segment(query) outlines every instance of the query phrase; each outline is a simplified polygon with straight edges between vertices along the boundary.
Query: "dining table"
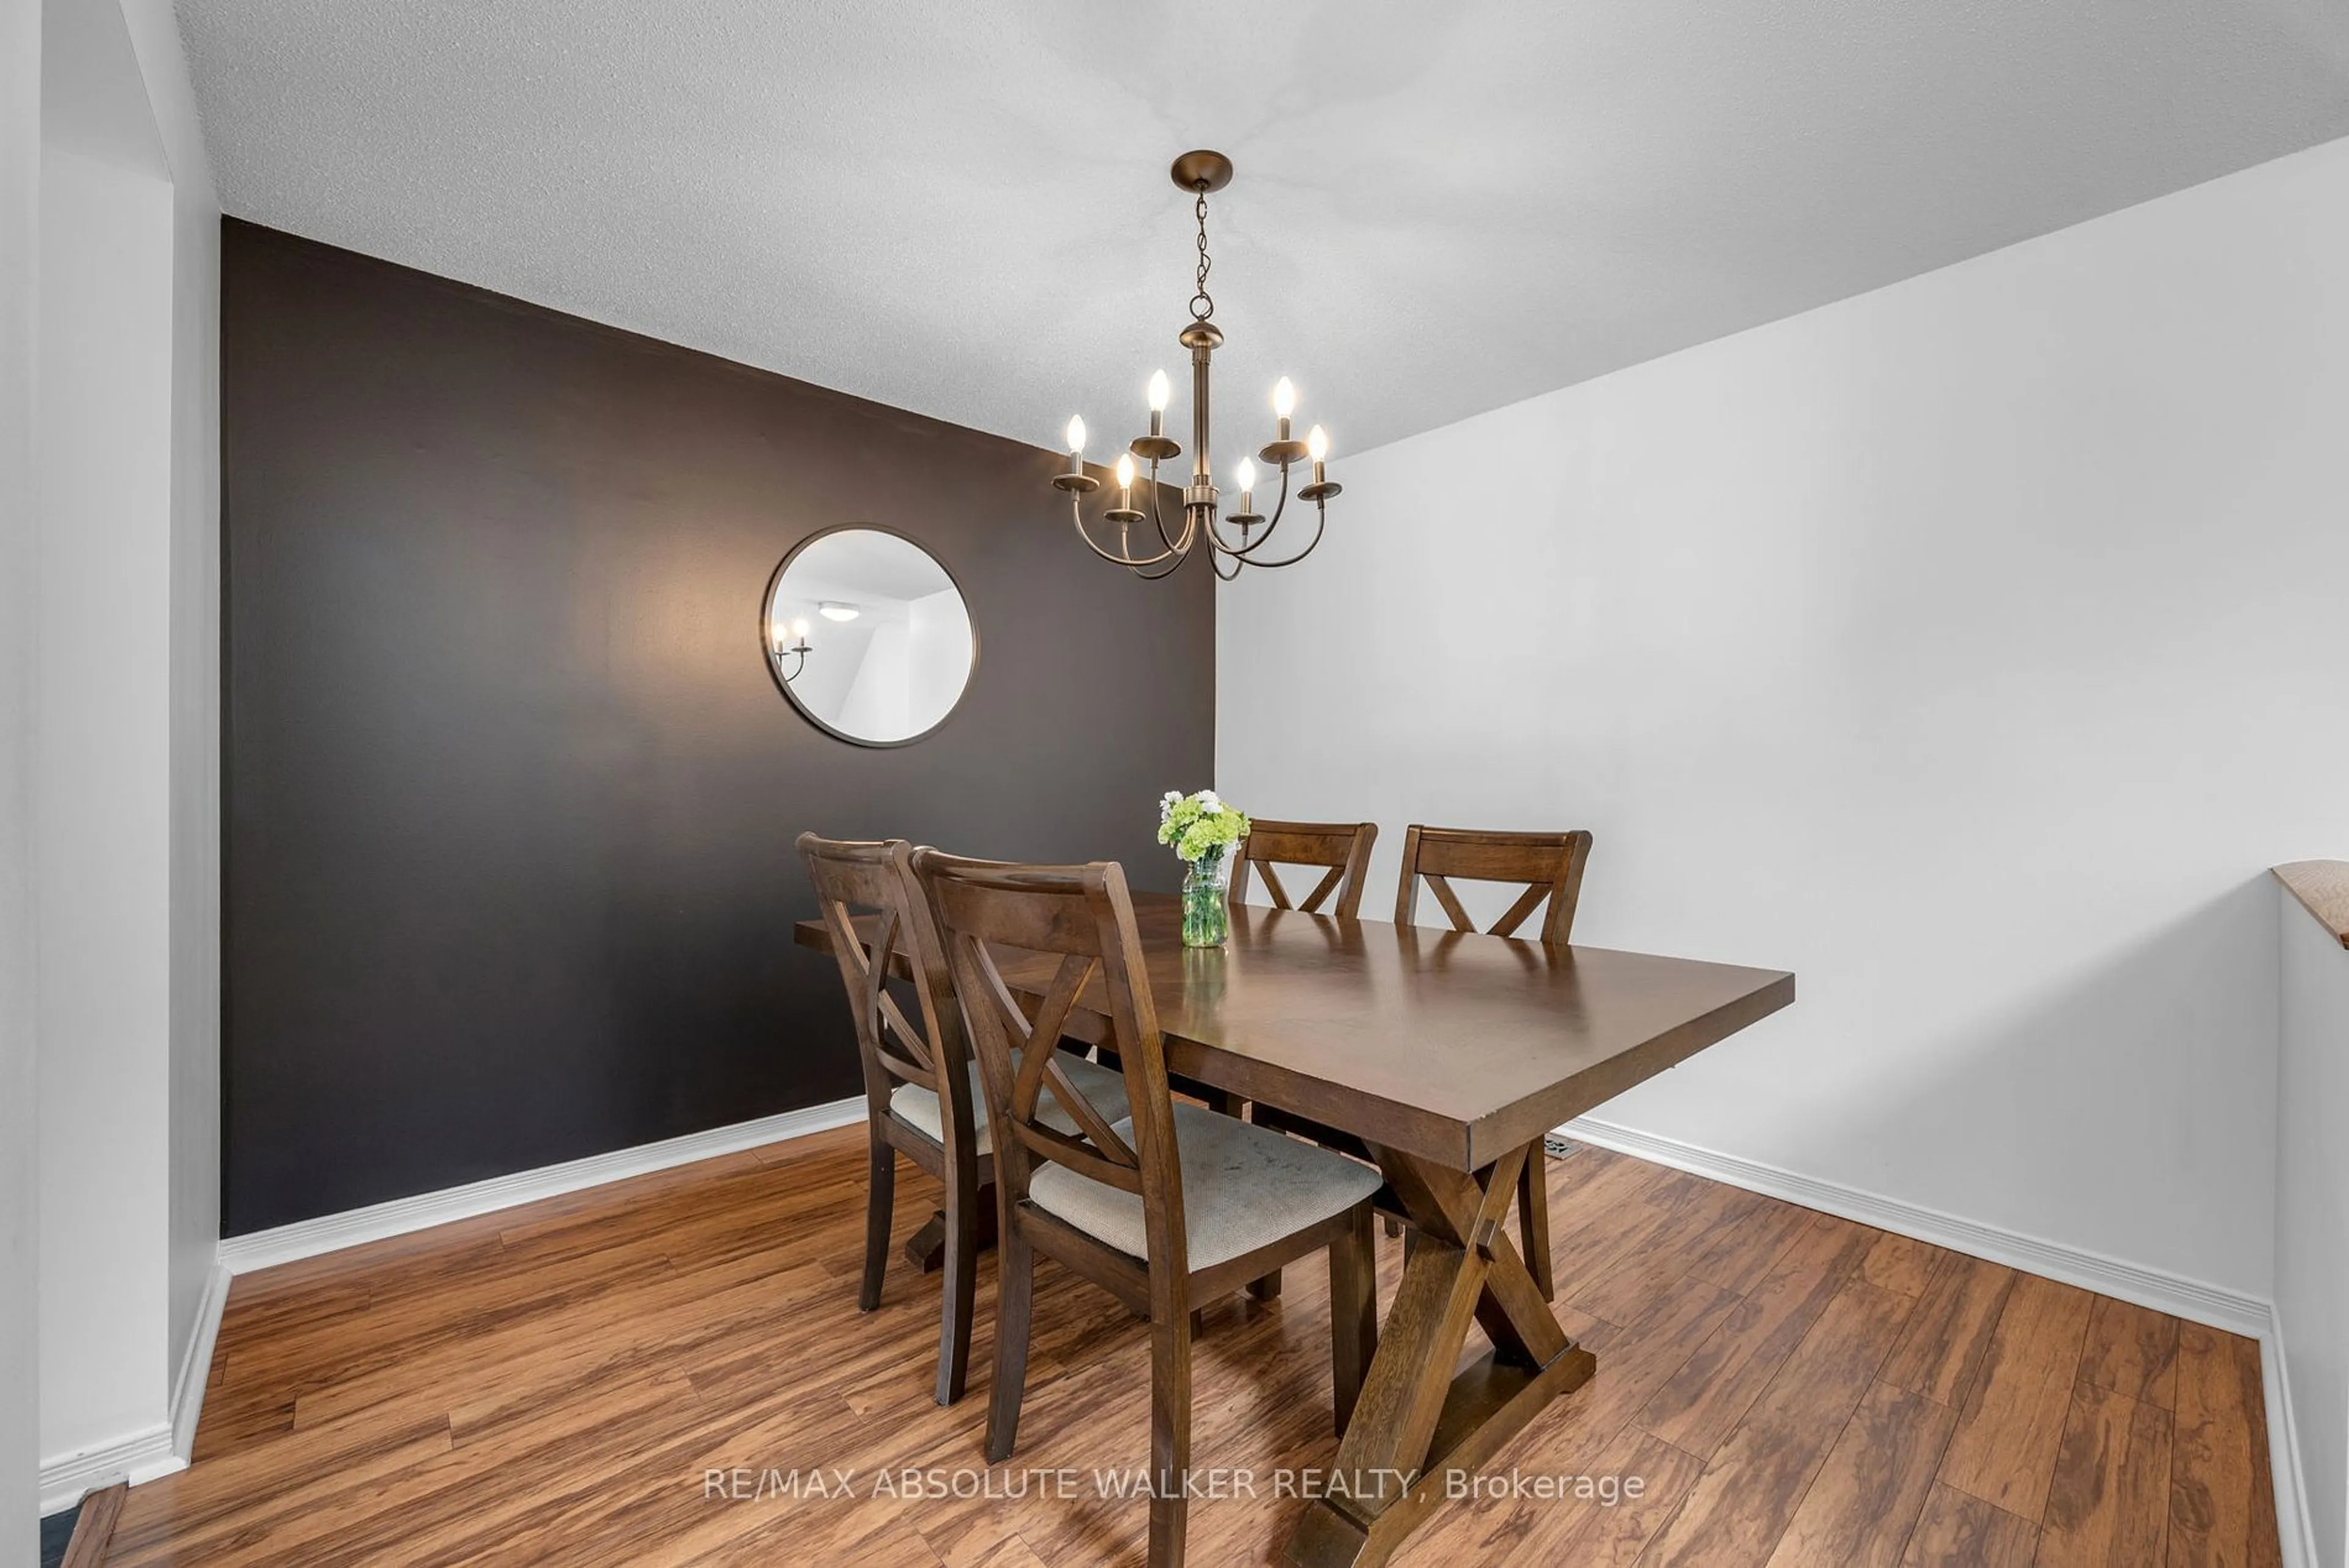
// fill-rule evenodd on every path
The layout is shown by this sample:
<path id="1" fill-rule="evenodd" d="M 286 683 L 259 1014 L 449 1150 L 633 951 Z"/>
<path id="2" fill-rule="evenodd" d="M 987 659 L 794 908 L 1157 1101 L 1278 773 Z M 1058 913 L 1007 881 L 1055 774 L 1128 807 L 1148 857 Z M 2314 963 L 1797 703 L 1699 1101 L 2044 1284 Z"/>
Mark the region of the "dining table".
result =
<path id="1" fill-rule="evenodd" d="M 1592 1377 L 1596 1357 L 1567 1333 L 1505 1228 L 1521 1170 L 1554 1129 L 1791 1003 L 1795 977 L 1773 970 L 1237 904 L 1222 947 L 1186 948 L 1176 898 L 1136 892 L 1133 901 L 1169 1071 L 1241 1100 L 1269 1106 L 1351 1135 L 1366 1147 L 1414 1234 L 1361 1394 L 1321 1493 L 1306 1501 L 1286 1545 L 1286 1561 L 1316 1568 L 1383 1563 L 1445 1497 L 1467 1494 L 1473 1476 L 1538 1413 Z M 1014 992 L 1040 996 L 1053 977 L 1057 957 L 999 951 L 1002 977 Z M 1099 978 L 1072 1012 L 1068 1035 L 1094 1042 L 1108 1032 Z M 832 940 L 821 920 L 796 926 L 800 943 L 828 950 Z M 1491 1348 L 1463 1367 L 1471 1324 L 1481 1327 Z"/>

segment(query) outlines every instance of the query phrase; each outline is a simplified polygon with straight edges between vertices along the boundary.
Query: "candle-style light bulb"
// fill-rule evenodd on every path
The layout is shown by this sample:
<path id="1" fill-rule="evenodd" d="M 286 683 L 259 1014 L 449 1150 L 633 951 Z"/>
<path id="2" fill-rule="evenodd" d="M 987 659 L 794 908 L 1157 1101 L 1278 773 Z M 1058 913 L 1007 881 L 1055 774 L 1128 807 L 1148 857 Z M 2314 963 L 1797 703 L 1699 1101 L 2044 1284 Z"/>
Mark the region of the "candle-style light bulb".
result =
<path id="1" fill-rule="evenodd" d="M 804 640 L 810 629 L 810 624 L 804 618 L 792 620 L 791 628 L 792 636 L 797 639 Z"/>
<path id="2" fill-rule="evenodd" d="M 1081 416 L 1072 416 L 1066 428 L 1066 447 L 1072 456 L 1081 455 L 1086 441 L 1086 428 Z"/>
<path id="3" fill-rule="evenodd" d="M 1164 371 L 1161 369 L 1154 373 L 1148 384 L 1146 395 L 1150 412 L 1149 422 L 1149 436 L 1154 442 L 1164 437 L 1164 416 L 1171 393 L 1171 385 Z"/>
<path id="4" fill-rule="evenodd" d="M 1329 439 L 1323 428 L 1317 424 L 1309 431 L 1307 440 L 1309 455 L 1317 465 L 1326 461 L 1330 444 Z"/>
<path id="5" fill-rule="evenodd" d="M 1244 495 L 1252 491 L 1257 472 L 1253 460 L 1244 457 L 1237 464 L 1235 475 L 1237 483 Z"/>
<path id="6" fill-rule="evenodd" d="M 1130 492 L 1133 481 L 1135 471 L 1134 460 L 1130 452 L 1121 452 L 1117 459 L 1114 467 L 1116 480 L 1122 491 Z"/>
<path id="7" fill-rule="evenodd" d="M 1296 403 L 1296 393 L 1293 382 L 1285 375 L 1278 380 L 1273 394 L 1273 407 L 1278 418 L 1287 420 L 1292 417 Z"/>

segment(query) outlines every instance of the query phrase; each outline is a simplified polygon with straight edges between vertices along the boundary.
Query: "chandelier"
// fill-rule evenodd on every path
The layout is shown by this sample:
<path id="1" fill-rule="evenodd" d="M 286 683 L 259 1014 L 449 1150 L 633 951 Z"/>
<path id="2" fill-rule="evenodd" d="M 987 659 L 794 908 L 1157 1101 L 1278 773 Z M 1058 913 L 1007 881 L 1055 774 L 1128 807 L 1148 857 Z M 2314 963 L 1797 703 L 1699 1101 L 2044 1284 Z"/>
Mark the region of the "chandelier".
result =
<path id="1" fill-rule="evenodd" d="M 1195 194 L 1197 263 L 1190 320 L 1177 338 L 1189 352 L 1192 373 L 1190 481 L 1184 490 L 1181 528 L 1172 532 L 1160 511 L 1159 465 L 1183 455 L 1184 446 L 1164 433 L 1164 414 L 1172 388 L 1164 369 L 1154 374 L 1148 385 L 1149 430 L 1114 461 L 1117 504 L 1103 511 L 1101 519 L 1118 530 L 1114 550 L 1096 541 L 1083 512 L 1084 498 L 1102 486 L 1083 470 L 1086 429 L 1081 416 L 1071 418 L 1067 428 L 1069 464 L 1051 483 L 1070 497 L 1072 522 L 1081 539 L 1098 556 L 1153 581 L 1178 570 L 1200 544 L 1218 578 L 1230 581 L 1247 566 L 1275 567 L 1292 566 L 1311 553 L 1322 536 L 1328 501 L 1342 489 L 1326 477 L 1327 435 L 1318 424 L 1302 441 L 1291 437 L 1296 392 L 1288 378 L 1281 378 L 1273 391 L 1274 439 L 1256 457 L 1279 471 L 1278 495 L 1269 518 L 1255 510 L 1256 463 L 1243 456 L 1232 474 L 1239 492 L 1239 509 L 1221 520 L 1211 458 L 1210 397 L 1211 355 L 1224 337 L 1212 321 L 1215 305 L 1206 288 L 1211 267 L 1206 232 L 1207 195 L 1231 182 L 1232 161 L 1217 151 L 1195 150 L 1175 160 L 1169 172 L 1176 187 Z M 1314 534 L 1302 548 L 1278 559 L 1258 555 L 1271 541 L 1291 499 L 1290 467 L 1309 458 L 1313 480 L 1295 490 L 1295 499 L 1314 506 Z M 1147 512 L 1133 504 L 1138 478 L 1148 500 Z M 1150 525 L 1137 554 L 1134 535 L 1145 519 Z M 1237 530 L 1237 541 L 1226 536 L 1222 523 Z"/>

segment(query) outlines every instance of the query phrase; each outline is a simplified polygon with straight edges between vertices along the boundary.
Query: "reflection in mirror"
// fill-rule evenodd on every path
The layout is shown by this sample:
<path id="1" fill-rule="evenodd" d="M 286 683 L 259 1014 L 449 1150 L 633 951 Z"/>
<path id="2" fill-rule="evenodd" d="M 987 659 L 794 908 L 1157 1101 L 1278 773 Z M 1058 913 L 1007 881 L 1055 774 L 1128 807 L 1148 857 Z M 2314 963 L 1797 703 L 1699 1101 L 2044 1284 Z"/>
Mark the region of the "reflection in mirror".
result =
<path id="1" fill-rule="evenodd" d="M 838 737 L 869 745 L 893 745 L 917 738 L 941 723 L 960 699 L 976 660 L 977 637 L 957 586 L 936 558 L 901 535 L 874 527 L 850 526 L 816 535 L 788 556 L 770 582 L 762 616 L 766 656 L 779 686 L 805 716 Z"/>

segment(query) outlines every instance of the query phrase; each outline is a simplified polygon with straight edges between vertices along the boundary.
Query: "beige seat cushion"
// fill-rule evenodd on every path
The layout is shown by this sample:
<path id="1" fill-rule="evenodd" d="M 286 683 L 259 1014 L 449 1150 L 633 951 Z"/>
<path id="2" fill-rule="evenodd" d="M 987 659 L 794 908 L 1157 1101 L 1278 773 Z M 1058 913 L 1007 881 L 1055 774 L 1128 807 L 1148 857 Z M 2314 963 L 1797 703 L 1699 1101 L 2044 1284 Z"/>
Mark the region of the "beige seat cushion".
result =
<path id="1" fill-rule="evenodd" d="M 1328 1150 L 1179 1101 L 1174 1106 L 1186 1229 L 1187 1264 L 1195 1271 L 1237 1258 L 1341 1212 L 1373 1194 L 1381 1183 L 1376 1169 Z M 1040 1166 L 1030 1179 L 1030 1197 L 1034 1205 L 1123 1253 L 1147 1257 L 1142 1198 L 1056 1165 Z M 1131 1144 L 1133 1126 L 1129 1117 L 1116 1124 L 1115 1130 Z"/>
<path id="2" fill-rule="evenodd" d="M 1128 1103 L 1122 1073 L 1063 1051 L 1060 1061 L 1071 1084 L 1094 1105 L 1104 1118 L 1113 1122 L 1127 1114 Z M 943 1142 L 943 1108 L 936 1093 L 925 1086 L 906 1083 L 894 1092 L 889 1102 L 892 1111 L 934 1139 Z M 984 1082 L 977 1060 L 968 1063 L 976 1137 L 976 1152 L 983 1157 L 992 1151 L 992 1129 L 986 1107 Z M 1063 1132 L 1077 1133 L 1077 1126 L 1059 1104 L 1056 1096 L 1049 1088 L 1042 1094 L 1043 1121 Z"/>

